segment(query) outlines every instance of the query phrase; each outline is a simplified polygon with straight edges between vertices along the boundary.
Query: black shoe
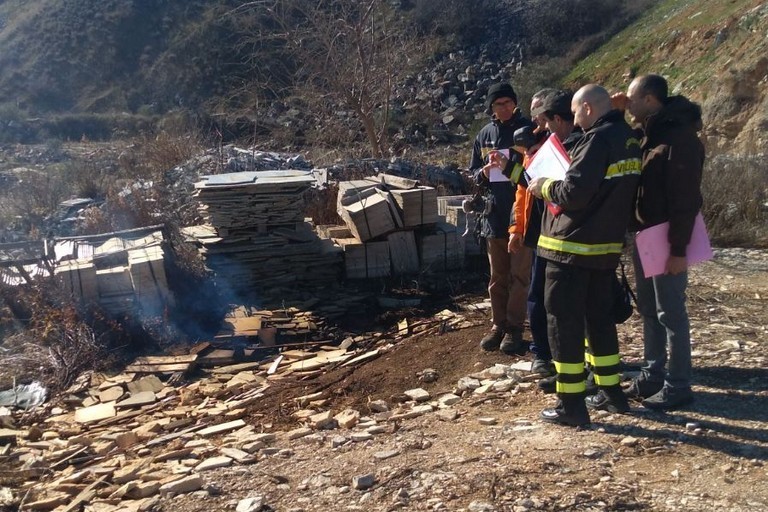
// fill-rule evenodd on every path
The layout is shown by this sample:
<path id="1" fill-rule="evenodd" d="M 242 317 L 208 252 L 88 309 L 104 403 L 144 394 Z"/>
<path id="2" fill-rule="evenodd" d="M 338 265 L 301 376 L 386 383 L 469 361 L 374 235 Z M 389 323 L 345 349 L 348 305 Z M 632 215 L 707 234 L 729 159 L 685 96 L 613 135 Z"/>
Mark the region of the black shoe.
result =
<path id="1" fill-rule="evenodd" d="M 513 328 L 508 330 L 501 341 L 499 348 L 501 352 L 507 355 L 523 355 L 528 350 L 523 338 L 523 332 L 521 328 Z"/>
<path id="2" fill-rule="evenodd" d="M 480 346 L 482 350 L 487 351 L 494 351 L 498 350 L 501 344 L 502 340 L 505 336 L 504 329 L 501 327 L 494 325 L 490 333 L 487 334 L 481 341 Z"/>
<path id="3" fill-rule="evenodd" d="M 546 394 L 551 394 L 556 392 L 556 374 L 551 376 L 540 379 L 537 384 L 539 388 Z"/>
<path id="4" fill-rule="evenodd" d="M 536 358 L 532 361 L 531 368 L 531 373 L 539 375 L 543 377 L 549 377 L 555 375 L 554 367 L 552 361 L 543 359 Z"/>
<path id="5" fill-rule="evenodd" d="M 573 398 L 566 400 L 559 400 L 555 407 L 543 409 L 540 414 L 540 418 L 545 421 L 575 427 L 584 427 L 590 424 L 589 414 L 585 404 L 583 395 L 578 395 L 577 399 Z"/>
<path id="6" fill-rule="evenodd" d="M 645 399 L 657 394 L 664 387 L 662 382 L 651 381 L 641 377 L 632 380 L 631 384 L 626 388 L 624 389 L 624 393 L 627 398 L 636 399 Z"/>
<path id="7" fill-rule="evenodd" d="M 690 388 L 672 388 L 668 386 L 663 386 L 659 392 L 643 400 L 642 405 L 650 409 L 659 410 L 674 410 L 689 404 L 693 402 L 694 396 Z"/>
<path id="8" fill-rule="evenodd" d="M 627 413 L 630 409 L 627 399 L 619 385 L 599 389 L 595 395 L 589 396 L 585 399 L 587 407 L 592 409 L 608 411 L 612 413 Z"/>
<path id="9" fill-rule="evenodd" d="M 599 390 L 599 388 L 594 379 L 594 375 L 591 371 L 588 372 L 585 384 L 585 393 L 589 396 L 597 394 Z"/>

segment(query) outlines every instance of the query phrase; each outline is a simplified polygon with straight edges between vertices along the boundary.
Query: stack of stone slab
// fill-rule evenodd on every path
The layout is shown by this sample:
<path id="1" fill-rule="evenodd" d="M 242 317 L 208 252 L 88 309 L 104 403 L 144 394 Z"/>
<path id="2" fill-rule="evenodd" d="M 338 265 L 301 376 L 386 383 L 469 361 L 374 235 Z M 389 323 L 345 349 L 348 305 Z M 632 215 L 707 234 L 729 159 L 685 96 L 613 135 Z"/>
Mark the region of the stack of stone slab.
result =
<path id="1" fill-rule="evenodd" d="M 304 220 L 302 209 L 304 203 L 303 196 L 316 180 L 308 171 L 287 170 L 242 172 L 203 177 L 195 186 L 200 213 L 207 220 L 207 224 L 182 229 L 183 233 L 196 244 L 221 288 L 245 295 L 269 296 L 271 290 L 282 287 L 323 286 L 338 280 L 341 268 L 341 250 L 328 240 L 323 240 L 315 234 L 312 225 Z"/>
<path id="2" fill-rule="evenodd" d="M 464 253 L 463 240 L 457 235 L 455 226 L 449 226 L 439 222 L 437 192 L 434 188 L 420 185 L 417 181 L 387 174 L 380 174 L 375 177 L 359 180 L 340 182 L 337 204 L 337 211 L 348 229 L 348 233 L 336 227 L 323 227 L 320 234 L 333 240 L 344 252 L 346 276 L 350 278 L 372 278 L 393 275 L 406 275 L 431 270 L 446 270 L 460 268 L 463 264 Z"/>
<path id="3" fill-rule="evenodd" d="M 54 273 L 63 291 L 78 301 L 97 303 L 112 315 L 122 315 L 137 311 L 149 315 L 160 315 L 165 307 L 173 304 L 173 296 L 169 289 L 165 269 L 164 237 L 162 231 L 149 228 L 78 237 L 58 238 L 53 249 L 63 258 L 55 264 Z"/>

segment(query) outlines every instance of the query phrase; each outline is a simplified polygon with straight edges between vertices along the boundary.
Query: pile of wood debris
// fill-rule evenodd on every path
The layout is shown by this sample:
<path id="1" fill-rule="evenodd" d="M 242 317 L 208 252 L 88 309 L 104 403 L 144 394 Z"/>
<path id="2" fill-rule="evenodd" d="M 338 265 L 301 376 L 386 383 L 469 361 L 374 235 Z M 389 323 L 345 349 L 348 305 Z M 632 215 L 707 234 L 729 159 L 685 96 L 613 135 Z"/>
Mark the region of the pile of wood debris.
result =
<path id="1" fill-rule="evenodd" d="M 324 321 L 306 310 L 252 311 L 242 308 L 225 321 L 215 340 L 194 346 L 189 354 L 138 358 L 121 373 L 111 376 L 91 373 L 82 375 L 72 387 L 54 401 L 33 411 L 0 411 L 0 469 L 0 505 L 23 506 L 23 510 L 55 510 L 59 512 L 117 510 L 131 511 L 148 510 L 159 497 L 195 491 L 205 487 L 201 471 L 233 464 L 249 464 L 280 451 L 276 446 L 280 440 L 288 441 L 328 427 L 329 422 L 357 422 L 360 415 L 348 411 L 336 418 L 329 411 L 313 413 L 326 402 L 323 391 L 288 399 L 291 404 L 282 404 L 288 388 L 311 389 L 312 379 L 335 368 L 354 368 L 389 351 L 396 343 L 476 325 L 461 315 L 446 309 L 429 319 L 410 323 L 405 319 L 389 332 L 378 332 L 346 338 L 338 345 L 316 342 L 273 345 L 272 354 L 254 361 L 258 349 L 217 349 L 218 344 L 258 336 L 262 345 L 270 345 L 270 340 L 323 331 Z M 309 413 L 293 415 L 300 427 L 276 433 L 269 419 L 254 411 L 255 404 L 268 402 L 279 408 L 288 405 Z"/>

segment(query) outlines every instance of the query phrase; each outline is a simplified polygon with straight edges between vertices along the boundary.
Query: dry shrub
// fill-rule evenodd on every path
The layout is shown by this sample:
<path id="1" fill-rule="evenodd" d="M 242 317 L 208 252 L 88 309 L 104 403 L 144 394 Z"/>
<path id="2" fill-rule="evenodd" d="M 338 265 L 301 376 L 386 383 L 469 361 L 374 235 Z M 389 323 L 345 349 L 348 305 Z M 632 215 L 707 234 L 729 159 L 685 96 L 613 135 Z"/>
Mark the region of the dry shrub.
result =
<path id="1" fill-rule="evenodd" d="M 163 173 L 201 153 L 205 147 L 204 141 L 197 130 L 190 129 L 181 133 L 169 132 L 164 131 L 156 134 L 146 134 L 139 139 L 129 153 L 125 154 L 121 160 L 121 176 L 128 179 L 147 179 L 162 180 Z"/>
<path id="2" fill-rule="evenodd" d="M 711 239 L 715 244 L 725 246 L 768 246 L 768 154 L 744 156 L 720 155 L 710 160 L 705 168 L 702 183 L 702 190 L 704 197 L 703 212 Z"/>
<path id="3" fill-rule="evenodd" d="M 107 347 L 120 337 L 121 329 L 117 323 L 108 320 L 97 310 L 91 308 L 81 311 L 71 302 L 60 296 L 51 282 L 6 289 L 3 294 L 8 305 L 16 317 L 25 319 L 26 329 L 6 338 L 4 345 L 5 354 L 3 358 L 1 381 L 16 378 L 23 380 L 33 379 L 40 380 L 52 391 L 64 389 L 86 370 L 105 369 L 109 363 Z"/>

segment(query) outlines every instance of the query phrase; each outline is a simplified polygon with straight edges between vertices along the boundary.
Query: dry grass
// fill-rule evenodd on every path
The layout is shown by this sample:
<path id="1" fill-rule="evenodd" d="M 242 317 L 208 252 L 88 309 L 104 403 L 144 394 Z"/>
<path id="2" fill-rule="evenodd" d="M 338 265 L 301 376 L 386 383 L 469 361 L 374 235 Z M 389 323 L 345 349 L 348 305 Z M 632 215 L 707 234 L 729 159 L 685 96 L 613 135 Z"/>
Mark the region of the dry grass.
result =
<path id="1" fill-rule="evenodd" d="M 711 239 L 716 245 L 725 246 L 768 247 L 768 154 L 749 156 L 737 156 L 721 155 L 711 159 L 705 168 L 702 183 L 702 190 L 704 197 L 703 212 Z"/>

